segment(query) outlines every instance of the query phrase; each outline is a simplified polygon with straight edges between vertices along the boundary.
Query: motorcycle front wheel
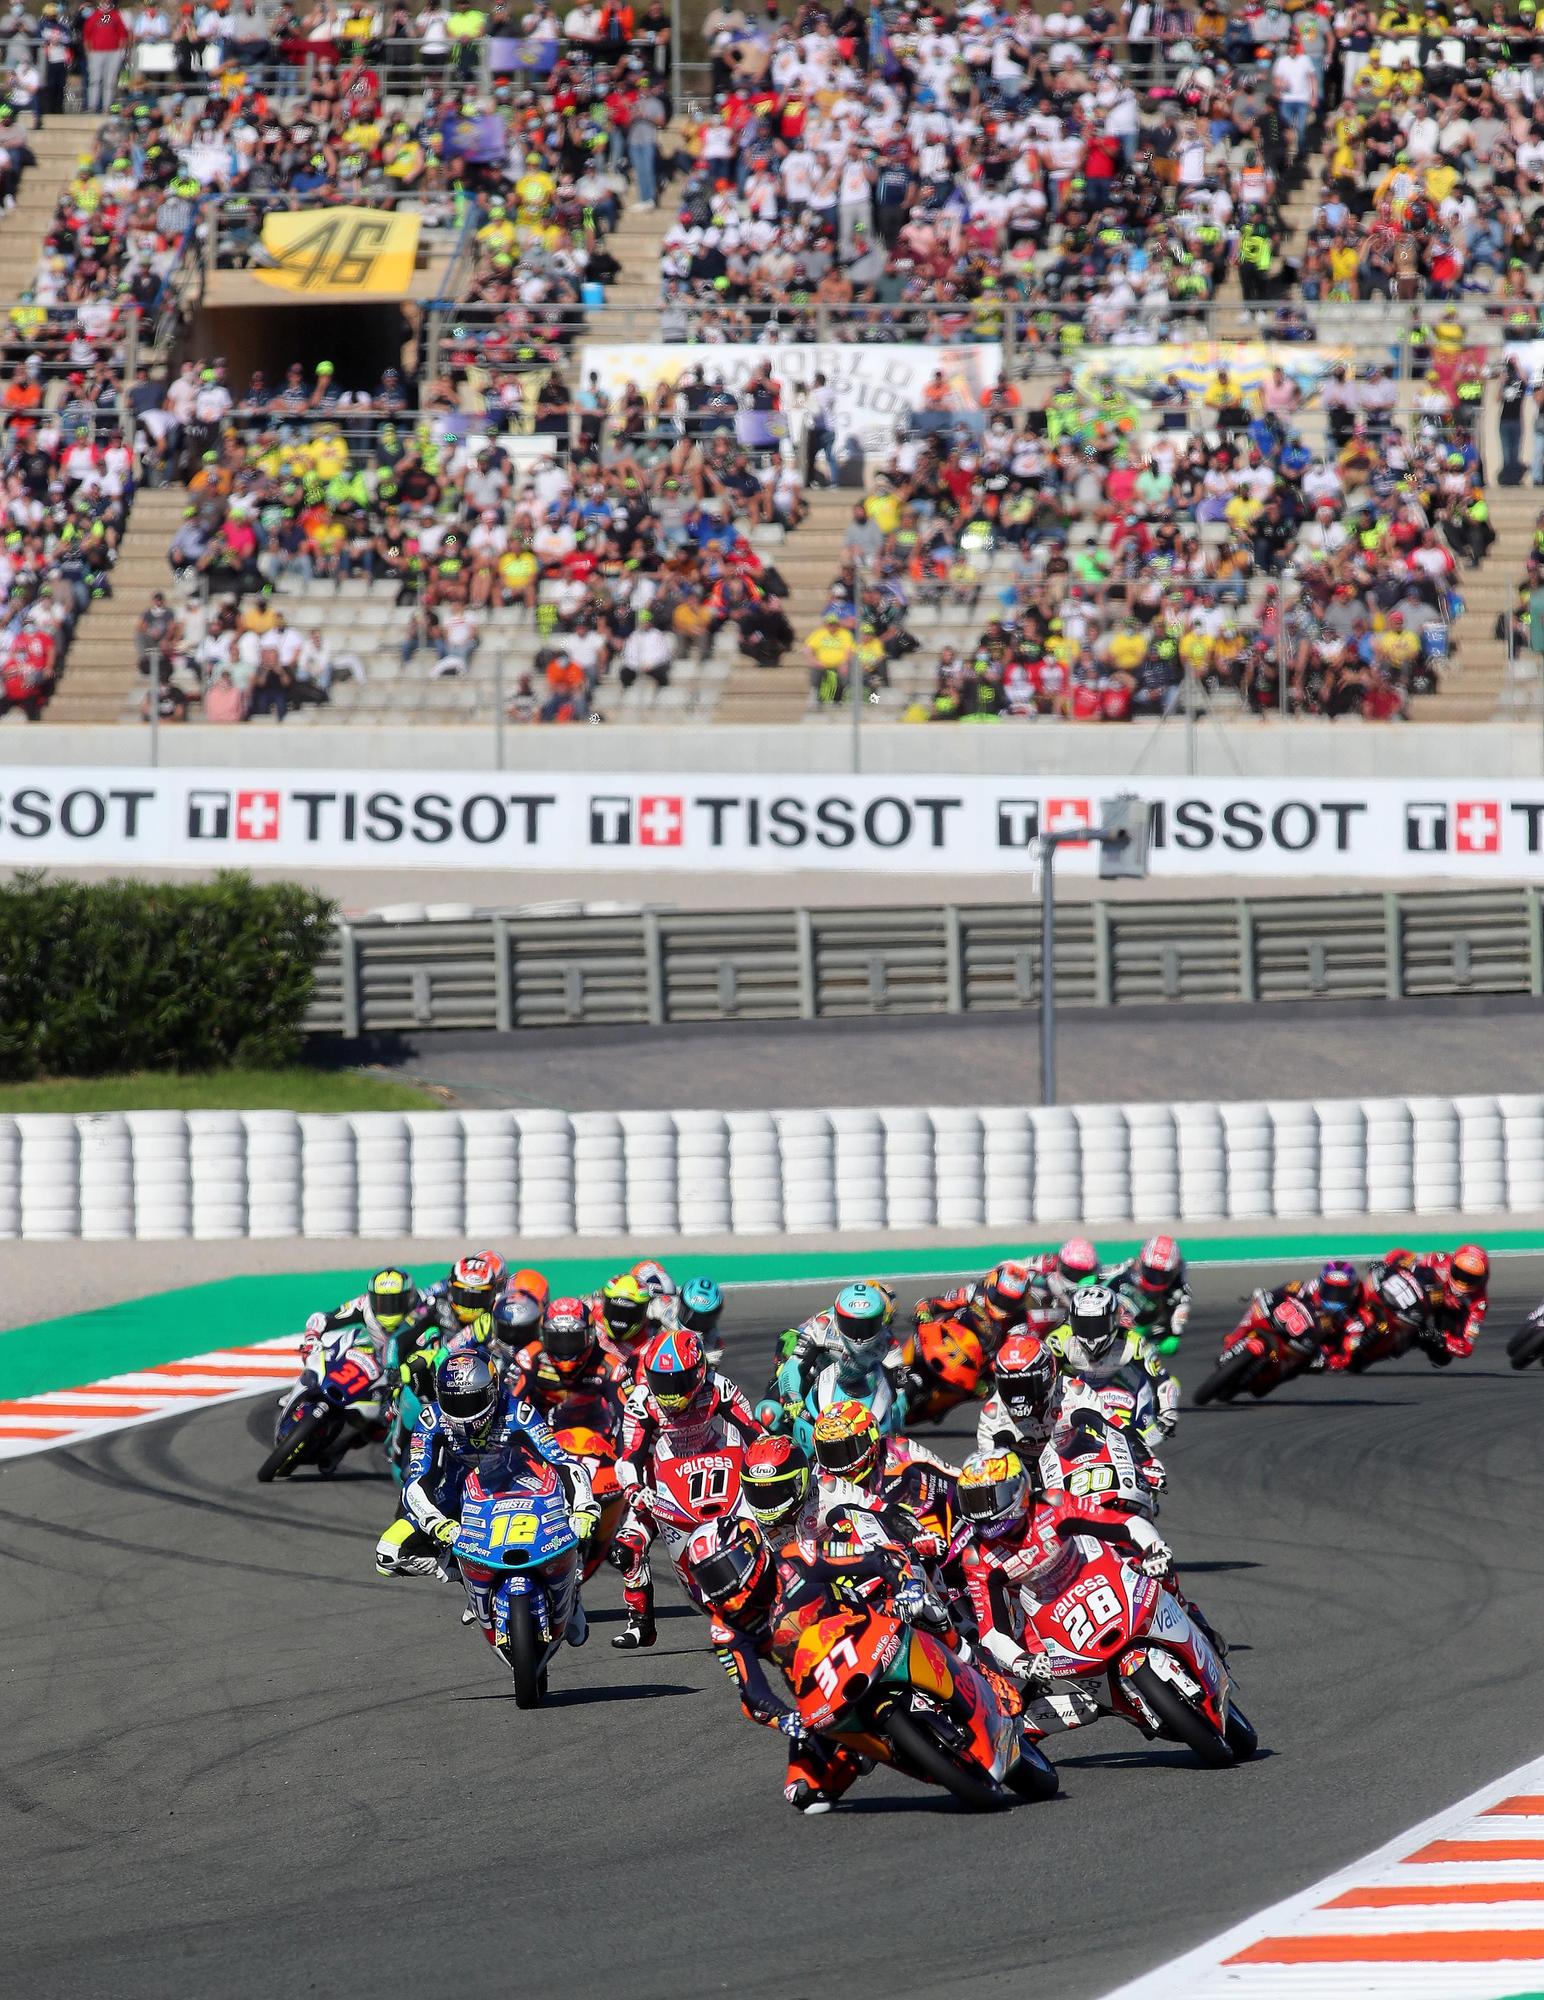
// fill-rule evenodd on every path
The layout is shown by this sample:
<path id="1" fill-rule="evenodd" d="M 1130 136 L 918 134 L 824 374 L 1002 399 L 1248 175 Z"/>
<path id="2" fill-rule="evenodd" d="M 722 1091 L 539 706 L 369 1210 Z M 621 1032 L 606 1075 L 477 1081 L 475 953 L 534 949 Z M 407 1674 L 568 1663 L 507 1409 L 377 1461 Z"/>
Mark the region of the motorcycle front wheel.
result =
<path id="1" fill-rule="evenodd" d="M 1011 1793 L 984 1772 L 959 1762 L 931 1733 L 919 1717 L 898 1708 L 885 1717 L 882 1730 L 898 1753 L 904 1769 L 946 1790 L 961 1803 L 974 1810 L 989 1811 L 1002 1810 L 1013 1802 Z"/>
<path id="2" fill-rule="evenodd" d="M 1530 1365 L 1544 1354 L 1544 1322 L 1529 1321 L 1509 1342 L 1507 1350 L 1513 1370 L 1520 1370 Z"/>
<path id="3" fill-rule="evenodd" d="M 311 1412 L 304 1417 L 270 1453 L 259 1468 L 256 1476 L 259 1483 L 270 1483 L 277 1477 L 288 1477 L 302 1462 L 306 1454 L 332 1422 L 330 1412 Z"/>
<path id="4" fill-rule="evenodd" d="M 1194 1392 L 1193 1403 L 1199 1407 L 1213 1401 L 1229 1401 L 1245 1387 L 1248 1378 L 1259 1364 L 1259 1357 L 1246 1349 L 1222 1361 Z"/>
<path id="5" fill-rule="evenodd" d="M 1226 1769 L 1235 1763 L 1235 1753 L 1227 1739 L 1213 1728 L 1203 1715 L 1197 1712 L 1171 1684 L 1144 1664 L 1130 1676 L 1130 1686 L 1159 1723 L 1164 1734 L 1186 1744 L 1207 1766 Z"/>
<path id="6" fill-rule="evenodd" d="M 541 1670 L 542 1645 L 528 1599 L 523 1596 L 512 1598 L 509 1605 L 507 1655 L 514 1683 L 516 1707 L 523 1709 L 535 1709 L 542 1700 L 544 1675 Z"/>

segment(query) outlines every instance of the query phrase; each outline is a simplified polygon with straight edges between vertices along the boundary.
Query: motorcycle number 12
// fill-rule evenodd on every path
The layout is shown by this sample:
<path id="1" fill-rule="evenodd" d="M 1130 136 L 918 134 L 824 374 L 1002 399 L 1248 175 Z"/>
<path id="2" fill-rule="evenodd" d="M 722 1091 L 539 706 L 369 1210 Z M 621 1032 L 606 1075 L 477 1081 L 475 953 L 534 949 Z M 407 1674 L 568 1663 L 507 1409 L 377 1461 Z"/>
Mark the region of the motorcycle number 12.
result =
<path id="1" fill-rule="evenodd" d="M 1097 1629 L 1122 1613 L 1121 1599 L 1111 1585 L 1101 1584 L 1093 1590 L 1085 1601 L 1073 1604 L 1059 1619 L 1072 1650 L 1083 1650 Z"/>

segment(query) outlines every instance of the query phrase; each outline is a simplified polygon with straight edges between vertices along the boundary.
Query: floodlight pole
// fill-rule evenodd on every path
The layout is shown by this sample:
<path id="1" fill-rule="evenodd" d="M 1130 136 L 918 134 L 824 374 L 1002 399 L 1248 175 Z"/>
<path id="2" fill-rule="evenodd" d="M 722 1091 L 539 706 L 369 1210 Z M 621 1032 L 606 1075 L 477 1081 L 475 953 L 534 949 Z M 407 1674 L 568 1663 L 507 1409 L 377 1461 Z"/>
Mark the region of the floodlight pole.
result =
<path id="1" fill-rule="evenodd" d="M 1042 1105 L 1050 1106 L 1056 1102 L 1055 940 L 1055 883 L 1054 866 L 1057 848 L 1064 844 L 1091 844 L 1116 850 L 1129 844 L 1131 836 L 1125 830 L 1111 831 L 1080 825 L 1040 834 L 1039 839 L 1042 873 L 1041 914 L 1040 1073 Z"/>

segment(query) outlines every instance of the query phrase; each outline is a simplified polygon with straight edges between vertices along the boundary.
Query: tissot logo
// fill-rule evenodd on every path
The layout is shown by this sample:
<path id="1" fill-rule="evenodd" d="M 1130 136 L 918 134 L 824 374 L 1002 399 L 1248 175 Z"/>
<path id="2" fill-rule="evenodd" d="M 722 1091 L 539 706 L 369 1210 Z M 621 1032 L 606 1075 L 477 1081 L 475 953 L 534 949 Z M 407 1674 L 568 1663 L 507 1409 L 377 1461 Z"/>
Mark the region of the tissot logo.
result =
<path id="1" fill-rule="evenodd" d="M 1405 845 L 1408 852 L 1490 855 L 1501 851 L 1501 807 L 1496 800 L 1460 800 L 1455 803 L 1411 801 L 1405 807 Z"/>
<path id="2" fill-rule="evenodd" d="M 266 841 L 278 839 L 281 825 L 280 795 L 273 791 L 243 791 L 236 794 L 235 831 L 237 840 Z"/>
<path id="3" fill-rule="evenodd" d="M 639 844 L 643 846 L 678 846 L 682 844 L 684 825 L 683 800 L 677 796 L 647 795 L 640 798 L 637 823 Z"/>
<path id="4" fill-rule="evenodd" d="M 997 845 L 1001 848 L 1027 848 L 1039 837 L 1039 802 L 1035 800 L 1013 799 L 999 799 L 997 806 Z"/>
<path id="5" fill-rule="evenodd" d="M 231 796 L 228 791 L 191 790 L 187 800 L 187 836 L 190 840 L 227 839 L 230 833 Z"/>
<path id="6" fill-rule="evenodd" d="M 1090 801 L 1086 798 L 1053 798 L 1047 800 L 1045 812 L 1045 832 L 1050 833 L 1063 832 L 1090 824 Z"/>
<path id="7" fill-rule="evenodd" d="M 611 795 L 591 796 L 589 812 L 591 845 L 628 845 L 632 842 L 633 803 L 630 797 Z"/>

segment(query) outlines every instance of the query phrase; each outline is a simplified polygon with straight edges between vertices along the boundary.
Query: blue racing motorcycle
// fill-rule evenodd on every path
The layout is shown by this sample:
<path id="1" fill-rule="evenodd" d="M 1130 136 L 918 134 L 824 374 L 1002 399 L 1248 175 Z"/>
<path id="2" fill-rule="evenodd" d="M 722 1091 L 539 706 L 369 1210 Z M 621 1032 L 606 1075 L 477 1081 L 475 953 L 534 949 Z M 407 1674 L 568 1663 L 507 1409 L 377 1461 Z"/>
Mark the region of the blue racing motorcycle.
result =
<path id="1" fill-rule="evenodd" d="M 462 1495 L 456 1562 L 491 1643 L 511 1668 L 517 1707 L 536 1708 L 547 1691 L 548 1664 L 565 1637 L 579 1593 L 579 1543 L 571 1525 L 561 1482 L 551 1465 L 542 1464 L 519 1476 L 510 1490 L 489 1492 L 473 1471 Z"/>

